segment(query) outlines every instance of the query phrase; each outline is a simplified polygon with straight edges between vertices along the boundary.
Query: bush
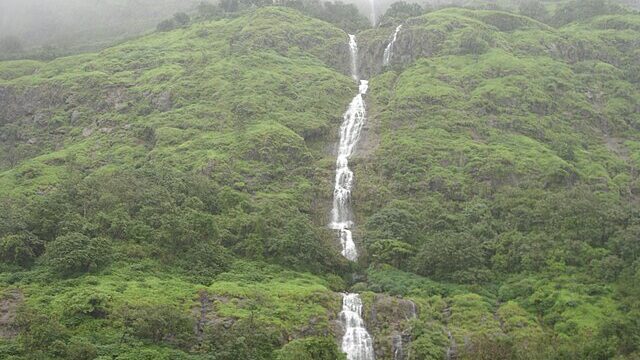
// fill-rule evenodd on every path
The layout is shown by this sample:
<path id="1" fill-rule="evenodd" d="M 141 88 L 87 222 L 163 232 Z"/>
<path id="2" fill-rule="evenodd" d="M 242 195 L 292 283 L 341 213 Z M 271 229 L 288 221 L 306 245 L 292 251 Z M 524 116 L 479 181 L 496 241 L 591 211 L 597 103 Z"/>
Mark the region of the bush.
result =
<path id="1" fill-rule="evenodd" d="M 105 318 L 109 313 L 109 311 L 111 296 L 95 289 L 83 288 L 70 293 L 64 303 L 64 316 L 70 322 L 74 324 L 88 317 L 91 318 Z"/>
<path id="2" fill-rule="evenodd" d="M 121 315 L 127 332 L 141 339 L 158 344 L 165 342 L 184 348 L 188 348 L 191 344 L 193 340 L 194 319 L 190 316 L 176 307 L 170 305 L 162 304 L 160 305 L 148 305 L 128 306 L 121 309 Z"/>
<path id="3" fill-rule="evenodd" d="M 45 258 L 45 262 L 56 272 L 63 275 L 90 271 L 110 262 L 110 254 L 111 244 L 107 239 L 101 238 L 91 238 L 79 233 L 71 233 L 60 237 L 46 246 Z"/>
<path id="4" fill-rule="evenodd" d="M 309 337 L 311 338 L 297 339 L 292 341 L 276 352 L 276 360 L 335 360 L 346 359 L 346 355 L 339 350 L 334 339 L 318 337 Z"/>
<path id="5" fill-rule="evenodd" d="M 172 19 L 168 19 L 161 21 L 157 26 L 157 30 L 163 32 L 170 31 L 176 28 L 177 26 L 176 22 Z"/>
<path id="6" fill-rule="evenodd" d="M 544 5 L 539 1 L 535 0 L 531 0 L 523 3 L 520 5 L 519 10 L 520 14 L 540 21 L 544 21 L 548 16 L 548 12 Z"/>
<path id="7" fill-rule="evenodd" d="M 432 277 L 439 280 L 451 280 L 461 282 L 473 282 L 485 280 L 485 271 L 482 270 L 485 255 L 481 243 L 478 239 L 467 233 L 455 233 L 450 234 L 442 234 L 428 238 L 419 252 L 415 260 L 415 264 L 416 272 L 421 275 Z"/>
<path id="8" fill-rule="evenodd" d="M 67 329 L 63 326 L 54 318 L 34 312 L 30 309 L 25 309 L 17 315 L 16 322 L 20 331 L 20 335 L 18 340 L 22 350 L 34 357 L 39 353 L 48 353 L 59 356 L 64 356 L 66 352 L 66 348 L 65 343 L 69 336 Z"/>
<path id="9" fill-rule="evenodd" d="M 173 19 L 174 23 L 179 27 L 183 27 L 188 25 L 190 22 L 190 18 L 185 12 L 174 13 Z"/>
<path id="10" fill-rule="evenodd" d="M 468 54 L 479 55 L 485 53 L 489 48 L 489 43 L 481 36 L 477 32 L 473 30 L 467 30 L 462 33 L 460 40 L 460 48 L 462 54 Z"/>
<path id="11" fill-rule="evenodd" d="M 231 262 L 232 258 L 228 251 L 220 245 L 210 241 L 201 241 L 194 244 L 178 262 L 183 269 L 187 270 L 190 275 L 195 276 L 206 282 L 213 279 L 213 277 L 227 270 Z"/>
<path id="12" fill-rule="evenodd" d="M 36 257 L 42 252 L 43 246 L 43 242 L 36 236 L 28 232 L 20 232 L 22 233 L 10 235 L 0 238 L 0 260 L 9 263 L 21 266 L 27 266 L 33 263 Z"/>
<path id="13" fill-rule="evenodd" d="M 413 3 L 408 3 L 404 1 L 399 1 L 390 5 L 389 9 L 386 11 L 381 20 L 381 22 L 388 19 L 403 19 L 420 16 L 423 12 L 422 8 L 419 4 Z"/>
<path id="14" fill-rule="evenodd" d="M 197 8 L 198 14 L 199 17 L 203 19 L 214 19 L 220 16 L 221 16 L 222 12 L 220 8 L 217 6 L 207 2 L 203 1 L 201 2 L 200 2 Z"/>

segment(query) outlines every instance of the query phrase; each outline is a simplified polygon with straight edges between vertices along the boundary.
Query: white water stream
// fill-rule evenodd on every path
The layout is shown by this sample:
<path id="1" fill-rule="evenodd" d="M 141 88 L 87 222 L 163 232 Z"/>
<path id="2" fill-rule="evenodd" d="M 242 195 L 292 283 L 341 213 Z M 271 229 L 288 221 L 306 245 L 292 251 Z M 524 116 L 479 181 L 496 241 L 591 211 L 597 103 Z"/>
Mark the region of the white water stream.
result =
<path id="1" fill-rule="evenodd" d="M 374 360 L 375 356 L 373 346 L 373 341 L 366 329 L 361 316 L 362 312 L 362 302 L 358 294 L 344 294 L 343 299 L 343 308 L 340 316 L 345 329 L 345 333 L 342 342 L 342 349 L 347 355 L 348 360 Z"/>
<path id="2" fill-rule="evenodd" d="M 352 235 L 351 229 L 354 224 L 351 209 L 351 194 L 354 178 L 348 162 L 360 137 L 361 130 L 366 119 L 366 111 L 364 97 L 368 89 L 368 81 L 359 79 L 357 64 L 358 49 L 355 35 L 349 35 L 349 44 L 351 51 L 351 58 L 352 75 L 355 80 L 360 81 L 358 94 L 354 97 L 343 117 L 343 122 L 340 129 L 340 136 L 336 168 L 333 204 L 330 227 L 338 231 L 343 255 L 350 261 L 358 260 L 358 253 Z M 345 331 L 342 342 L 342 351 L 346 353 L 348 360 L 375 360 L 372 338 L 366 329 L 362 317 L 362 302 L 359 294 L 344 294 L 342 310 L 340 316 Z"/>
<path id="3" fill-rule="evenodd" d="M 398 34 L 400 31 L 402 27 L 402 25 L 398 25 L 395 30 L 395 31 L 391 40 L 385 49 L 383 57 L 383 66 L 386 66 L 390 64 L 391 59 L 393 55 L 393 48 L 397 39 Z"/>
<path id="4" fill-rule="evenodd" d="M 375 0 L 369 0 L 371 9 L 370 19 L 373 26 L 375 27 L 377 23 L 377 11 L 375 3 Z"/>

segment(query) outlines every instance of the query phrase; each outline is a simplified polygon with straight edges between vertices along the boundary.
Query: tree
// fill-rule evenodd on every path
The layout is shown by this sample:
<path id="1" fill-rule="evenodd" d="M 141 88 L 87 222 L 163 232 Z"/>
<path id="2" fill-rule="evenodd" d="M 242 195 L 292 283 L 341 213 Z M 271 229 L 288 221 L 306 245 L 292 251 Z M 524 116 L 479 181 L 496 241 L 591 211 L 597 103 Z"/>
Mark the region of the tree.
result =
<path id="1" fill-rule="evenodd" d="M 475 31 L 470 29 L 466 29 L 461 35 L 460 40 L 460 46 L 462 54 L 468 54 L 479 55 L 485 53 L 489 48 L 489 43 L 479 34 Z"/>
<path id="2" fill-rule="evenodd" d="M 415 216 L 404 208 L 408 206 L 401 202 L 397 202 L 382 209 L 373 215 L 367 222 L 367 239 L 372 241 L 376 239 L 394 239 L 403 241 L 409 243 L 416 243 L 418 222 Z"/>
<path id="3" fill-rule="evenodd" d="M 213 19 L 219 17 L 221 14 L 221 9 L 217 6 L 205 1 L 201 1 L 197 6 L 198 16 L 203 19 Z"/>
<path id="4" fill-rule="evenodd" d="M 108 263 L 110 260 L 110 242 L 102 238 L 91 238 L 79 233 L 70 233 L 66 235 L 60 236 L 46 246 L 45 261 L 54 271 L 63 275 L 67 275 L 80 272 L 86 272 Z"/>
<path id="5" fill-rule="evenodd" d="M 346 359 L 345 354 L 339 350 L 334 339 L 319 337 L 308 337 L 310 338 L 297 339 L 292 341 L 276 352 L 276 360 L 337 360 Z"/>
<path id="6" fill-rule="evenodd" d="M 483 247 L 479 240 L 467 233 L 445 233 L 428 238 L 418 253 L 414 261 L 416 272 L 421 275 L 432 277 L 439 280 L 450 280 L 460 282 L 474 282 L 487 280 L 487 272 L 484 266 L 485 259 Z"/>
<path id="7" fill-rule="evenodd" d="M 22 266 L 27 266 L 33 263 L 36 257 L 42 253 L 43 247 L 43 242 L 35 235 L 29 232 L 24 231 L 17 234 L 13 234 L 0 238 L 0 259 L 6 262 Z"/>
<path id="8" fill-rule="evenodd" d="M 404 19 L 419 16 L 424 12 L 423 8 L 419 4 L 415 3 L 408 3 L 404 1 L 398 1 L 391 4 L 388 10 L 384 14 L 382 19 Z"/>
<path id="9" fill-rule="evenodd" d="M 219 4 L 219 5 L 224 12 L 230 13 L 238 11 L 239 7 L 239 5 L 238 0 L 221 0 Z"/>
<path id="10" fill-rule="evenodd" d="M 520 4 L 519 11 L 521 15 L 529 17 L 535 19 L 539 21 L 543 21 L 547 18 L 548 12 L 546 8 L 540 1 L 536 0 L 531 0 Z"/>
<path id="11" fill-rule="evenodd" d="M 565 25 L 572 22 L 588 19 L 597 16 L 612 14 L 618 14 L 626 12 L 619 4 L 615 4 L 608 0 L 575 0 L 565 4 L 561 8 L 556 11 L 551 20 L 554 25 L 559 26 Z"/>
<path id="12" fill-rule="evenodd" d="M 20 332 L 19 343 L 22 349 L 34 358 L 52 358 L 51 356 L 44 356 L 43 352 L 53 355 L 53 358 L 65 358 L 66 354 L 66 347 L 65 342 L 69 339 L 69 334 L 67 329 L 59 323 L 57 319 L 47 315 L 37 313 L 28 307 L 20 311 L 16 318 L 16 323 Z"/>
<path id="13" fill-rule="evenodd" d="M 177 25 L 173 19 L 168 19 L 161 21 L 157 26 L 157 30 L 163 32 L 170 31 L 176 28 Z"/>
<path id="14" fill-rule="evenodd" d="M 378 263 L 384 263 L 389 264 L 397 268 L 401 268 L 414 253 L 414 248 L 409 244 L 398 240 L 388 239 L 380 240 L 373 243 L 369 248 L 369 253 L 373 260 Z"/>
<path id="15" fill-rule="evenodd" d="M 202 282 L 210 281 L 218 274 L 228 269 L 232 259 L 230 254 L 225 248 L 214 241 L 199 241 L 189 248 L 184 256 L 178 260 L 179 266 L 188 271 L 190 275 L 202 278 Z"/>
<path id="16" fill-rule="evenodd" d="M 173 19 L 175 23 L 178 27 L 182 27 L 187 26 L 190 22 L 190 18 L 187 14 L 183 12 L 178 12 L 180 13 L 176 13 L 173 15 Z"/>
<path id="17" fill-rule="evenodd" d="M 146 340 L 157 344 L 168 342 L 183 348 L 188 348 L 193 341 L 193 337 L 194 319 L 189 315 L 173 305 L 159 304 L 161 305 L 148 305 L 126 306 L 119 311 L 122 318 L 127 332 L 141 339 Z"/>

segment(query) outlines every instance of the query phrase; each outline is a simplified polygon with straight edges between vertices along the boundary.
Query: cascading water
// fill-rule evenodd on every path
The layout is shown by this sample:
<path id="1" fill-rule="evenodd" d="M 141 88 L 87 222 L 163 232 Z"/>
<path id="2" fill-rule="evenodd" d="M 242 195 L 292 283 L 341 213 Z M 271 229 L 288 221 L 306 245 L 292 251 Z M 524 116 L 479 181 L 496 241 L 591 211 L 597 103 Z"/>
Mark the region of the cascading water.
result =
<path id="1" fill-rule="evenodd" d="M 355 80 L 360 81 L 358 94 L 354 97 L 343 117 L 343 122 L 340 129 L 340 136 L 337 160 L 333 202 L 331 228 L 339 231 L 339 236 L 342 249 L 342 255 L 351 261 L 357 261 L 358 253 L 352 237 L 351 228 L 354 224 L 350 204 L 354 175 L 348 166 L 348 161 L 359 139 L 362 128 L 366 119 L 364 96 L 368 89 L 368 81 L 359 79 L 357 65 L 357 43 L 354 35 L 349 35 L 349 43 L 352 59 L 352 75 Z M 345 331 L 342 342 L 342 349 L 347 355 L 347 360 L 375 360 L 372 338 L 365 328 L 362 316 L 362 302 L 358 294 L 344 294 L 342 310 L 340 316 Z"/>
<path id="2" fill-rule="evenodd" d="M 351 54 L 351 68 L 352 76 L 357 82 L 359 77 L 358 75 L 357 62 L 357 57 L 358 49 L 356 40 L 355 35 L 353 35 L 349 34 L 349 43 Z"/>
<path id="3" fill-rule="evenodd" d="M 331 228 L 339 231 L 340 240 L 342 248 L 342 255 L 352 261 L 356 261 L 359 256 L 350 229 L 353 225 L 350 203 L 354 176 L 348 165 L 348 161 L 353 152 L 358 140 L 365 121 L 365 105 L 363 96 L 367 91 L 369 83 L 365 80 L 361 80 L 358 93 L 351 102 L 343 117 L 343 122 L 340 129 L 340 136 L 336 168 L 333 203 Z M 349 34 L 352 57 L 352 70 L 354 79 L 358 79 L 356 62 L 357 56 L 357 47 L 355 36 Z"/>
<path id="4" fill-rule="evenodd" d="M 342 343 L 342 349 L 347 355 L 347 360 L 374 360 L 375 356 L 373 348 L 373 342 L 371 337 L 364 326 L 364 322 L 361 317 L 362 309 L 362 302 L 358 294 L 344 294 L 343 299 L 343 309 L 340 316 L 344 326 L 345 332 Z"/>
<path id="5" fill-rule="evenodd" d="M 377 12 L 375 2 L 375 0 L 369 0 L 371 9 L 371 13 L 370 17 L 372 25 L 375 27 L 375 26 L 377 23 Z"/>
<path id="6" fill-rule="evenodd" d="M 395 31 L 391 40 L 385 49 L 383 57 L 383 66 L 386 66 L 390 64 L 390 61 L 393 55 L 393 48 L 397 39 L 397 36 L 400 31 L 402 27 L 402 25 L 400 25 L 396 27 Z"/>

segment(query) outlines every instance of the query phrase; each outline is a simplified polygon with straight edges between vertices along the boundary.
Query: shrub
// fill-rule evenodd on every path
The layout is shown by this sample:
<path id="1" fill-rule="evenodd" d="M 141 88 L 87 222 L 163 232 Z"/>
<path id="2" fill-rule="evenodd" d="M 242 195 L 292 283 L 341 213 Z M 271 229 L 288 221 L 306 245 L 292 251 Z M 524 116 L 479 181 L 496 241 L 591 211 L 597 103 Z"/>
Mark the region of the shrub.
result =
<path id="1" fill-rule="evenodd" d="M 190 18 L 185 12 L 174 13 L 173 19 L 174 23 L 179 27 L 183 27 L 188 25 L 190 22 Z"/>
<path id="2" fill-rule="evenodd" d="M 194 319 L 190 316 L 176 307 L 170 305 L 163 304 L 159 305 L 147 305 L 127 306 L 120 310 L 127 332 L 141 339 L 154 343 L 159 344 L 163 342 L 167 342 L 180 347 L 186 348 L 192 343 L 194 323 Z"/>
<path id="3" fill-rule="evenodd" d="M 30 309 L 25 309 L 19 312 L 16 321 L 20 334 L 18 341 L 23 351 L 27 352 L 33 356 L 39 353 L 49 353 L 60 356 L 64 356 L 66 352 L 66 348 L 65 343 L 68 338 L 68 332 L 66 328 L 59 323 L 57 319 L 45 315 L 39 314 Z"/>
<path id="4" fill-rule="evenodd" d="M 0 259 L 8 263 L 23 266 L 27 266 L 33 263 L 36 257 L 42 252 L 43 242 L 36 236 L 28 232 L 20 232 L 22 233 L 10 235 L 0 238 Z"/>
<path id="5" fill-rule="evenodd" d="M 45 261 L 54 271 L 63 275 L 90 271 L 108 263 L 110 260 L 110 252 L 111 244 L 107 239 L 101 238 L 91 238 L 79 233 L 71 233 L 60 237 L 46 246 Z"/>
<path id="6" fill-rule="evenodd" d="M 174 19 L 168 19 L 161 21 L 157 26 L 157 30 L 163 32 L 170 31 L 176 28 L 178 26 L 177 25 Z"/>
<path id="7" fill-rule="evenodd" d="M 346 359 L 345 354 L 339 350 L 334 339 L 318 337 L 309 337 L 311 338 L 297 339 L 289 343 L 276 352 L 276 360 L 335 360 Z"/>
<path id="8" fill-rule="evenodd" d="M 544 5 L 539 1 L 535 0 L 531 0 L 520 4 L 519 11 L 521 15 L 529 17 L 540 21 L 544 21 L 548 16 L 548 12 Z"/>

